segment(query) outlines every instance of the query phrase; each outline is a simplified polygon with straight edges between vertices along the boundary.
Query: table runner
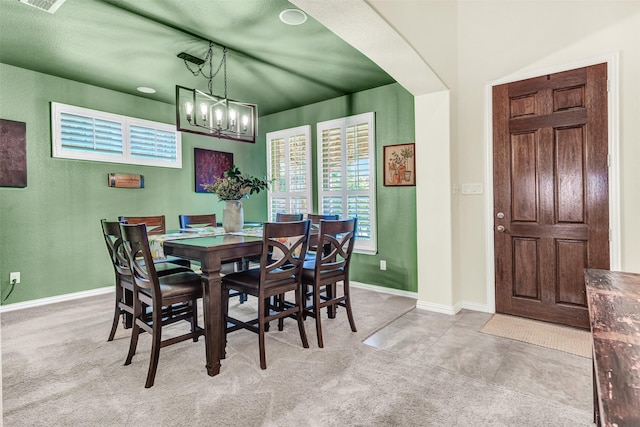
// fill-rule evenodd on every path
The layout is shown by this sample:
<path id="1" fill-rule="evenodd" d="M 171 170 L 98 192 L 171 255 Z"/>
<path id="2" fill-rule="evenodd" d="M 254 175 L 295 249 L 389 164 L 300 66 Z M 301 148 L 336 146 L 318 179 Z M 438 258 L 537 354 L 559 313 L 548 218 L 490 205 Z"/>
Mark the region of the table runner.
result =
<path id="1" fill-rule="evenodd" d="M 149 246 L 153 258 L 159 260 L 165 260 L 166 258 L 163 248 L 164 242 L 168 240 L 175 240 L 193 238 L 206 237 L 224 235 L 226 233 L 222 227 L 204 227 L 200 228 L 183 229 L 181 232 L 153 235 L 148 235 Z"/>

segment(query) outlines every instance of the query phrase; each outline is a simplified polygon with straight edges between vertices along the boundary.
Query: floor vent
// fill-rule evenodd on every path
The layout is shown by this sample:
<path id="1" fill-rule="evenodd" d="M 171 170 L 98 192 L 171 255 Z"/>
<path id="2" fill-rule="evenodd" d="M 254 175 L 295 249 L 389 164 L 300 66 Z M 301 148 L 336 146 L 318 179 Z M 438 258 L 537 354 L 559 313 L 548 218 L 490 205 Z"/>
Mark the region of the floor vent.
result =
<path id="1" fill-rule="evenodd" d="M 37 8 L 52 14 L 56 12 L 59 7 L 66 1 L 64 0 L 19 0 L 20 2 Z"/>

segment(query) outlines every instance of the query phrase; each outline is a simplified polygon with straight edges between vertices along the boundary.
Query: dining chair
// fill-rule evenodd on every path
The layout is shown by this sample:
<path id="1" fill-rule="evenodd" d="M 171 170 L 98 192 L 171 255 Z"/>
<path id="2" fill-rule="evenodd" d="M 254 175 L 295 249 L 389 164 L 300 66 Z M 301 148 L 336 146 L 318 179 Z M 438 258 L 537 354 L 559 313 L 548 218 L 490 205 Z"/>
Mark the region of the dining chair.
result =
<path id="1" fill-rule="evenodd" d="M 339 214 L 307 214 L 307 217 L 311 222 L 312 231 L 313 230 L 318 228 L 320 220 L 339 220 Z M 312 255 L 317 251 L 317 243 L 315 237 L 311 237 L 308 252 L 311 252 L 312 254 L 308 253 L 307 260 L 309 260 Z"/>
<path id="2" fill-rule="evenodd" d="M 146 331 L 152 335 L 152 346 L 148 373 L 144 388 L 149 388 L 153 386 L 157 370 L 160 348 L 190 339 L 196 342 L 205 331 L 198 326 L 197 301 L 202 295 L 201 276 L 191 271 L 181 272 L 163 276 L 157 274 L 149 246 L 146 228 L 143 224 L 120 224 L 123 246 L 128 260 L 133 286 L 133 323 L 129 351 L 124 365 L 130 365 L 136 351 L 139 334 Z M 162 340 L 162 326 L 180 321 L 186 321 L 190 323 L 190 332 Z M 143 305 L 151 307 L 151 317 L 146 316 L 143 309 Z M 163 307 L 170 307 L 170 317 L 163 311 Z"/>
<path id="3" fill-rule="evenodd" d="M 323 342 L 321 320 L 321 309 L 326 307 L 330 317 L 335 317 L 336 307 L 341 306 L 346 308 L 349 323 L 352 331 L 357 332 L 351 307 L 349 281 L 349 268 L 356 237 L 357 218 L 342 220 L 323 220 L 319 221 L 318 238 L 318 247 L 326 248 L 321 252 L 317 254 L 314 260 L 305 262 L 302 271 L 302 287 L 306 294 L 307 286 L 311 288 L 312 300 L 310 305 L 304 307 L 304 314 L 315 318 L 318 346 L 323 348 Z M 338 296 L 337 282 L 343 282 L 343 292 Z"/>
<path id="4" fill-rule="evenodd" d="M 222 278 L 223 306 L 226 322 L 225 341 L 228 333 L 241 329 L 246 329 L 259 335 L 260 368 L 266 370 L 265 343 L 265 333 L 268 322 L 278 319 L 280 329 L 285 317 L 296 318 L 303 347 L 309 348 L 303 321 L 303 303 L 301 283 L 301 273 L 308 242 L 310 221 L 303 221 L 275 223 L 271 222 L 264 223 L 262 251 L 260 267 L 227 275 Z M 228 315 L 229 290 L 244 292 L 258 298 L 258 318 L 243 322 Z M 290 291 L 295 291 L 295 302 L 285 302 L 283 296 Z M 277 304 L 271 302 L 272 296 Z"/>
<path id="5" fill-rule="evenodd" d="M 303 214 L 301 213 L 276 213 L 276 217 L 275 222 L 279 222 L 303 221 Z"/>
<path id="6" fill-rule="evenodd" d="M 275 222 L 282 222 L 303 221 L 303 213 L 276 213 L 276 217 Z M 247 257 L 243 258 L 242 263 L 242 269 L 245 270 L 249 269 L 251 263 L 260 263 L 260 256 L 253 256 L 251 257 Z"/>
<path id="7" fill-rule="evenodd" d="M 101 224 L 104 238 L 115 275 L 115 305 L 113 321 L 108 341 L 112 341 L 116 332 L 120 317 L 122 316 L 125 329 L 131 327 L 133 312 L 133 283 L 127 259 L 123 249 L 119 222 L 102 219 Z M 190 271 L 188 268 L 170 263 L 156 263 L 156 272 L 160 276 L 181 272 Z"/>
<path id="8" fill-rule="evenodd" d="M 180 229 L 186 229 L 202 227 L 217 227 L 216 214 L 192 215 L 179 215 L 179 221 Z"/>
<path id="9" fill-rule="evenodd" d="M 145 224 L 148 234 L 154 235 L 167 233 L 166 226 L 165 215 L 159 215 L 157 216 L 142 216 L 138 217 L 124 216 L 120 216 L 118 220 L 122 223 L 131 224 Z M 162 262 L 168 262 L 186 267 L 191 267 L 191 261 L 186 259 L 168 256 Z"/>
<path id="10" fill-rule="evenodd" d="M 139 217 L 125 216 L 120 216 L 119 219 L 120 222 L 130 224 L 145 224 L 147 228 L 147 234 L 166 234 L 166 223 L 164 215 L 159 215 L 157 216 L 143 216 Z"/>

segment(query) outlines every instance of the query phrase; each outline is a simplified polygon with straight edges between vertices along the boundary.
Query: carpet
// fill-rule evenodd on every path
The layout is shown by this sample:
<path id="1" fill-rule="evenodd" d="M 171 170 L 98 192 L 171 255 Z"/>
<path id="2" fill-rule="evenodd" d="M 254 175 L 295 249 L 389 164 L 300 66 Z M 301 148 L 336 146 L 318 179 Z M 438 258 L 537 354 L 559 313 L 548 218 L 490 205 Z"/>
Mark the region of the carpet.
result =
<path id="1" fill-rule="evenodd" d="M 255 427 L 314 426 L 537 426 L 588 427 L 591 423 L 591 413 L 555 401 L 473 378 L 431 365 L 428 360 L 421 360 L 370 347 L 362 342 L 371 334 L 415 307 L 415 299 L 352 288 L 353 309 L 358 332 L 351 333 L 344 308 L 339 310 L 335 319 L 323 318 L 324 349 L 318 348 L 312 318 L 305 322 L 310 348 L 302 348 L 295 321 L 287 319 L 283 332 L 273 328 L 266 336 L 267 370 L 260 370 L 257 335 L 247 331 L 230 333 L 220 374 L 214 377 L 206 376 L 203 339 L 162 348 L 154 388 L 144 389 L 149 359 L 150 336 L 143 334 L 131 366 L 123 366 L 128 347 L 130 331 L 119 328 L 113 341 L 107 342 L 113 307 L 113 295 L 105 295 L 2 314 L 3 422 L 6 427 L 38 426 L 93 427 L 152 425 L 157 426 Z M 236 298 L 229 310 L 235 314 L 250 316 L 254 305 L 250 298 L 249 304 L 238 305 Z M 186 327 L 175 324 L 177 329 L 176 334 Z"/>
<path id="2" fill-rule="evenodd" d="M 590 333 L 587 331 L 514 316 L 499 314 L 494 314 L 481 329 L 481 332 L 524 342 L 573 354 L 580 356 L 590 358 L 592 353 Z"/>

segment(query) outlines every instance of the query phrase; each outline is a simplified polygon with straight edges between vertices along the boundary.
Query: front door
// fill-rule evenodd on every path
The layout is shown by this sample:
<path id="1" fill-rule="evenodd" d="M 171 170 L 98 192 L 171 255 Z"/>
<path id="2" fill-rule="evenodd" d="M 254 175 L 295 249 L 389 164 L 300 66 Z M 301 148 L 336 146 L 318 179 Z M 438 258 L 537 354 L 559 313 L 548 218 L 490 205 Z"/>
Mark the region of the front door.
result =
<path id="1" fill-rule="evenodd" d="M 607 65 L 601 64 L 501 85 L 493 87 L 494 239 L 495 244 L 496 312 L 585 328 L 589 326 L 584 277 L 584 268 L 609 269 L 608 151 L 607 130 Z"/>

